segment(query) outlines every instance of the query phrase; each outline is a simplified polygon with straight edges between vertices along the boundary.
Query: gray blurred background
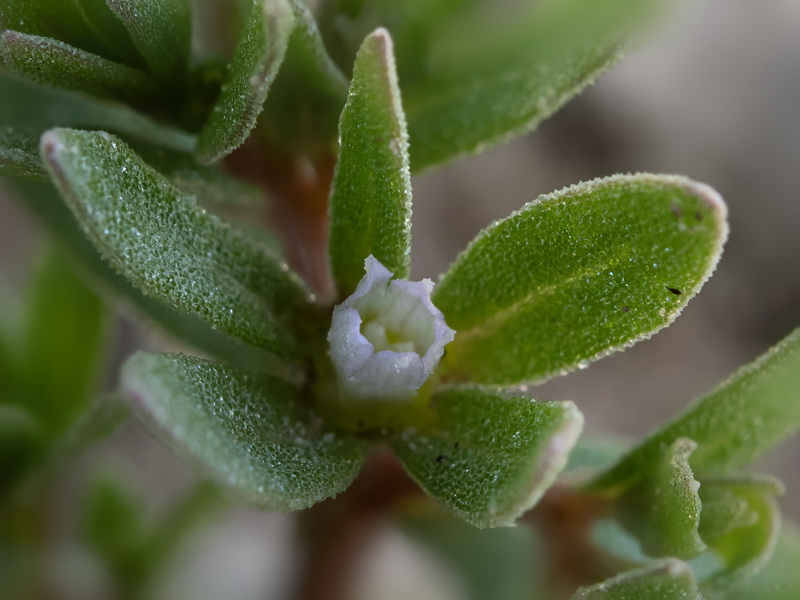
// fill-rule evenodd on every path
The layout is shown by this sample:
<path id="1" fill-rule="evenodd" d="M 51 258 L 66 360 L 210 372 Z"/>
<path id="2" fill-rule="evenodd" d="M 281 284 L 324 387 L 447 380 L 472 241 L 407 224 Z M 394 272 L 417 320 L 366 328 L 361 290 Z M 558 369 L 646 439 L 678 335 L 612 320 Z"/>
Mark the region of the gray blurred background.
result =
<path id="1" fill-rule="evenodd" d="M 685 174 L 716 187 L 730 205 L 731 235 L 717 273 L 674 324 L 650 340 L 538 389 L 541 398 L 574 400 L 585 414 L 588 433 L 608 432 L 638 438 L 741 365 L 748 362 L 800 324 L 800 196 L 797 180 L 800 162 L 800 3 L 796 0 L 694 0 L 675 3 L 674 17 L 617 67 L 533 133 L 510 144 L 414 180 L 414 277 L 436 277 L 480 229 L 539 195 L 581 181 L 618 172 L 650 171 Z M 280 598 L 284 576 L 291 571 L 292 519 L 240 508 L 200 535 L 180 557 L 178 573 L 165 582 L 164 598 Z M 387 533 L 371 557 L 371 566 L 354 591 L 354 598 L 461 598 L 458 586 L 396 533 Z M 102 460 L 125 471 L 153 511 L 192 482 L 191 472 L 132 422 L 116 433 L 99 451 Z M 0 264 L 3 278 L 15 286 L 24 285 L 45 240 L 38 228 L 5 194 L 0 194 Z M 759 466 L 781 475 L 789 489 L 782 501 L 786 513 L 800 518 L 800 438 L 783 446 Z M 122 339 L 140 339 L 133 326 L 124 323 Z"/>

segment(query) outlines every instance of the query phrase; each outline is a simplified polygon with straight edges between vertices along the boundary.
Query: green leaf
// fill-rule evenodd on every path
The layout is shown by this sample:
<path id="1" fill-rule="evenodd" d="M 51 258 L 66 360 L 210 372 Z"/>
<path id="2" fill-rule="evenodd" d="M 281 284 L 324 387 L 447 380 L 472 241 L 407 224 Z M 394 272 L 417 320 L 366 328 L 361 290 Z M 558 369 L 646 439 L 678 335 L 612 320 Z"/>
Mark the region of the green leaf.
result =
<path id="1" fill-rule="evenodd" d="M 183 131 L 165 126 L 145 117 L 125 105 L 93 98 L 80 93 L 46 87 L 15 79 L 0 73 L 0 127 L 11 128 L 28 138 L 38 140 L 42 132 L 55 126 L 67 126 L 84 129 L 101 129 L 131 138 L 185 152 L 192 152 L 195 142 L 194 137 Z"/>
<path id="2" fill-rule="evenodd" d="M 698 532 L 701 515 L 701 500 L 697 490 L 702 486 L 695 480 L 689 462 L 689 456 L 696 448 L 696 444 L 691 440 L 680 438 L 663 452 L 657 465 L 646 474 L 646 478 L 640 486 L 629 491 L 621 502 L 621 519 L 631 533 L 637 536 L 644 552 L 653 557 L 671 556 L 686 559 L 699 555 L 706 547 Z"/>
<path id="3" fill-rule="evenodd" d="M 290 35 L 295 26 L 294 12 L 285 0 L 252 0 L 250 11 L 240 37 L 227 79 L 199 138 L 196 152 L 201 162 L 210 163 L 220 159 L 241 145 L 255 125 L 276 75 L 284 58 Z"/>
<path id="4" fill-rule="evenodd" d="M 477 386 L 442 387 L 433 397 L 434 421 L 424 427 L 408 429 L 392 438 L 391 445 L 409 473 L 426 492 L 448 509 L 475 526 L 484 527 L 512 525 L 519 516 L 533 506 L 552 483 L 566 463 L 568 455 L 582 428 L 584 418 L 571 402 L 538 402 L 525 395 Z"/>
<path id="5" fill-rule="evenodd" d="M 254 185 L 226 173 L 215 166 L 199 165 L 192 154 L 169 149 L 151 144 L 134 142 L 130 144 L 133 150 L 146 162 L 168 178 L 173 185 L 181 191 L 197 198 L 198 203 L 207 207 L 232 207 L 263 208 L 265 204 L 264 192 Z"/>
<path id="6" fill-rule="evenodd" d="M 469 592 L 468 600 L 527 600 L 544 596 L 542 587 L 544 582 L 543 554 L 531 528 L 523 527 L 508 528 L 480 531 L 453 517 L 419 507 L 413 507 L 399 516 L 397 520 L 402 532 L 441 559 L 443 563 L 451 568 Z"/>
<path id="7" fill-rule="evenodd" d="M 141 66 L 142 60 L 123 25 L 112 13 L 104 0 L 37 0 L 33 2 L 29 0 L 4 0 L 0 14 L 0 30 L 9 29 L 25 33 L 53 38 L 86 51 L 133 66 Z"/>
<path id="8" fill-rule="evenodd" d="M 44 134 L 42 141 L 43 157 L 56 185 L 85 230 L 106 260 L 146 295 L 167 303 L 185 313 L 197 316 L 230 335 L 254 346 L 284 357 L 296 355 L 297 348 L 285 322 L 291 314 L 301 309 L 305 300 L 299 281 L 269 253 L 197 206 L 192 198 L 181 193 L 131 151 L 124 143 L 107 133 L 56 129 Z"/>
<path id="9" fill-rule="evenodd" d="M 91 401 L 93 388 L 96 384 L 106 326 L 106 312 L 99 298 L 83 284 L 74 272 L 71 265 L 60 252 L 54 250 L 49 253 L 41 269 L 28 304 L 29 309 L 24 337 L 26 348 L 20 382 L 20 392 L 26 408 L 40 423 L 45 433 L 52 437 L 59 436 L 75 423 Z"/>
<path id="10" fill-rule="evenodd" d="M 129 101 L 141 101 L 153 96 L 156 89 L 151 79 L 143 72 L 69 45 L 55 39 L 7 30 L 0 35 L 0 53 L 7 68 L 17 75 L 39 83 L 61 88 L 79 90 L 100 96 L 118 98 Z"/>
<path id="11" fill-rule="evenodd" d="M 592 488 L 619 492 L 636 483 L 657 461 L 661 449 L 680 437 L 690 438 L 698 442 L 698 448 L 692 456 L 691 465 L 696 473 L 716 476 L 737 471 L 792 434 L 800 427 L 800 402 L 797 397 L 800 386 L 800 328 L 754 362 L 740 369 L 708 394 L 697 400 L 674 420 L 656 431 L 591 484 Z"/>
<path id="12" fill-rule="evenodd" d="M 784 493 L 784 487 L 780 481 L 770 476 L 738 476 L 734 478 L 722 479 L 705 479 L 700 489 L 700 496 L 703 508 L 699 530 L 702 538 L 709 543 L 739 528 L 751 526 L 758 521 L 758 513 L 751 509 L 750 503 L 736 491 L 743 486 L 751 491 L 765 493 L 769 495 L 780 495 Z"/>
<path id="13" fill-rule="evenodd" d="M 150 71 L 160 78 L 167 81 L 171 78 L 181 78 L 188 62 L 191 38 L 191 12 L 188 0 L 107 0 L 107 5 L 125 26 L 138 50 L 144 58 Z"/>
<path id="14" fill-rule="evenodd" d="M 317 158 L 320 154 L 326 159 L 336 143 L 339 119 L 347 97 L 348 81 L 331 59 L 323 43 L 317 24 L 309 9 L 302 0 L 288 0 L 294 13 L 296 26 L 290 37 L 284 62 L 267 99 L 259 126 L 259 130 L 270 144 L 283 151 L 289 148 L 296 154 Z"/>
<path id="15" fill-rule="evenodd" d="M 570 2 L 552 2 L 547 5 L 526 3 L 505 11 L 484 5 L 461 9 L 462 17 L 451 18 L 433 32 L 435 38 L 427 52 L 424 64 L 412 71 L 417 77 L 403 78 L 412 151 L 412 169 L 416 170 L 463 155 L 482 151 L 490 146 L 531 130 L 541 121 L 552 114 L 619 60 L 628 41 L 660 4 L 659 0 L 610 0 L 599 4 L 590 0 L 578 0 Z"/>
<path id="16" fill-rule="evenodd" d="M 601 583 L 579 590 L 571 600 L 703 600 L 689 565 L 674 559 L 666 559 L 639 569 L 624 573 Z"/>
<path id="17" fill-rule="evenodd" d="M 399 279 L 408 278 L 411 237 L 411 187 L 408 160 L 407 136 L 392 52 L 392 42 L 386 31 L 379 29 L 366 39 L 357 56 L 349 96 L 340 120 L 341 147 L 331 191 L 329 251 L 332 269 L 341 296 L 351 295 L 364 273 L 364 260 L 371 254 Z"/>
<path id="18" fill-rule="evenodd" d="M 708 591 L 707 595 L 710 600 L 796 600 L 800 595 L 800 570 L 798 566 L 800 562 L 800 534 L 794 524 L 785 524 L 779 536 L 772 557 L 760 571 L 752 576 L 743 580 L 733 587 L 720 592 Z"/>
<path id="19" fill-rule="evenodd" d="M 218 481 L 227 485 L 240 497 L 263 508 L 286 511 L 305 508 L 344 490 L 357 475 L 365 455 L 366 443 L 351 437 L 323 431 L 320 420 L 301 411 L 297 402 L 300 391 L 276 378 L 223 367 L 214 363 L 186 356 L 137 353 L 125 364 L 122 376 L 122 386 L 148 421 L 158 428 L 184 456 L 198 463 Z"/>
<path id="20" fill-rule="evenodd" d="M 204 321 L 197 317 L 179 312 L 165 304 L 144 295 L 111 267 L 100 255 L 90 240 L 84 234 L 74 216 L 52 186 L 34 182 L 17 180 L 14 186 L 22 202 L 63 247 L 66 253 L 84 270 L 93 277 L 104 292 L 113 294 L 115 297 L 166 332 L 210 356 L 217 357 L 238 365 L 253 368 L 276 369 L 283 374 L 284 369 L 278 366 L 271 355 L 242 344 L 221 331 L 213 329 Z"/>
<path id="21" fill-rule="evenodd" d="M 0 502 L 4 501 L 7 494 L 12 492 L 14 484 L 36 464 L 43 455 L 43 451 L 46 446 L 42 429 L 39 422 L 24 407 L 0 401 Z"/>
<path id="22" fill-rule="evenodd" d="M 435 288 L 432 299 L 457 334 L 440 368 L 446 377 L 495 384 L 510 384 L 544 379 L 570 370 L 646 338 L 673 321 L 714 270 L 727 232 L 725 204 L 711 188 L 680 177 L 642 174 L 610 177 L 571 187 L 528 203 L 521 210 L 487 228 L 463 252 Z"/>
<path id="23" fill-rule="evenodd" d="M 717 489 L 725 489 L 738 499 L 744 502 L 746 507 L 742 514 L 737 515 L 740 526 L 736 527 L 729 523 L 730 531 L 719 530 L 711 531 L 707 525 L 704 529 L 710 549 L 723 565 L 723 569 L 709 580 L 709 585 L 718 589 L 728 589 L 756 573 L 771 557 L 781 526 L 781 514 L 774 495 L 783 491 L 779 483 L 777 490 L 774 483 L 731 478 L 726 480 L 703 481 L 703 487 L 710 486 Z"/>
<path id="24" fill-rule="evenodd" d="M 0 130 L 0 176 L 19 177 L 41 180 L 48 178 L 38 153 L 38 139 L 34 136 L 25 134 L 8 126 L 8 128 Z"/>

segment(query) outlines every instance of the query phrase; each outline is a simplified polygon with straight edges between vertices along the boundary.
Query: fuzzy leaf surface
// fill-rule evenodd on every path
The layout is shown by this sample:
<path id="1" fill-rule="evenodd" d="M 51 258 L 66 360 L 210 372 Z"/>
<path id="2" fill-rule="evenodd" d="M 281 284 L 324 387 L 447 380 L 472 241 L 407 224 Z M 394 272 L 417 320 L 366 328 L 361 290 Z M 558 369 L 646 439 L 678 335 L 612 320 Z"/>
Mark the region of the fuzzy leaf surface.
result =
<path id="1" fill-rule="evenodd" d="M 277 366 L 272 355 L 243 344 L 219 330 L 212 328 L 208 323 L 193 315 L 180 312 L 166 304 L 145 295 L 111 267 L 101 256 L 93 244 L 84 233 L 71 211 L 52 186 L 36 182 L 16 180 L 13 187 L 22 203 L 53 237 L 80 269 L 92 278 L 102 291 L 121 301 L 126 309 L 133 309 L 161 331 L 166 332 L 192 347 L 208 355 L 250 368 Z"/>
<path id="2" fill-rule="evenodd" d="M 17 75 L 38 83 L 66 89 L 80 90 L 91 94 L 131 101 L 141 100 L 155 94 L 154 82 L 143 72 L 69 45 L 55 39 L 7 30 L 0 35 L 0 53 L 7 68 Z"/>
<path id="3" fill-rule="evenodd" d="M 729 524 L 730 531 L 726 532 L 718 530 L 712 532 L 709 527 L 703 528 L 710 550 L 722 562 L 722 570 L 709 579 L 708 584 L 717 589 L 730 589 L 754 574 L 770 559 L 781 528 L 781 513 L 775 498 L 776 493 L 782 493 L 782 486 L 772 483 L 733 478 L 726 480 L 713 480 L 702 485 L 730 492 L 734 499 L 740 500 L 747 506 L 743 514 L 738 515 L 739 527 Z"/>
<path id="4" fill-rule="evenodd" d="M 697 400 L 672 422 L 657 430 L 610 469 L 598 477 L 591 485 L 598 489 L 623 490 L 634 483 L 656 463 L 661 449 L 680 437 L 686 437 L 697 441 L 698 447 L 691 457 L 691 464 L 696 474 L 708 473 L 715 476 L 737 471 L 792 434 L 800 427 L 800 328 L 752 363 L 743 367 L 705 396 Z"/>
<path id="5" fill-rule="evenodd" d="M 0 130 L 0 176 L 20 177 L 38 180 L 46 179 L 47 175 L 40 158 L 38 150 L 38 139 L 34 136 L 17 131 L 10 127 Z"/>
<path id="6" fill-rule="evenodd" d="M 188 0 L 107 0 L 107 5 L 126 27 L 134 44 L 145 60 L 149 69 L 161 79 L 168 80 L 172 77 L 181 77 L 188 61 L 191 38 L 191 12 Z"/>
<path id="7" fill-rule="evenodd" d="M 636 570 L 624 573 L 601 583 L 579 590 L 571 600 L 702 600 L 702 596 L 689 566 L 682 562 L 674 559 L 667 559 Z"/>
<path id="8" fill-rule="evenodd" d="M 241 145 L 255 125 L 273 82 L 283 61 L 290 36 L 295 26 L 294 13 L 287 0 L 252 0 L 225 83 L 198 140 L 197 153 L 200 162 L 209 163 L 217 161 Z"/>
<path id="9" fill-rule="evenodd" d="M 215 363 L 181 355 L 138 353 L 129 360 L 123 370 L 122 386 L 147 420 L 155 426 L 183 456 L 197 463 L 242 498 L 263 508 L 286 511 L 305 508 L 344 490 L 357 475 L 365 456 L 365 443 L 354 438 L 321 431 L 321 421 L 302 413 L 297 404 L 298 390 L 279 379 L 223 367 Z"/>
<path id="10" fill-rule="evenodd" d="M 795 525 L 788 524 L 783 527 L 775 547 L 773 555 L 764 567 L 758 572 L 729 589 L 722 591 L 707 590 L 706 594 L 709 600 L 794 600 L 800 596 L 800 570 L 798 566 L 800 562 L 800 533 Z"/>
<path id="11" fill-rule="evenodd" d="M 692 441 L 681 437 L 666 449 L 655 469 L 649 473 L 643 485 L 630 491 L 623 501 L 622 520 L 630 531 L 637 536 L 645 553 L 653 557 L 671 556 L 688 559 L 700 554 L 706 547 L 698 532 L 701 515 L 701 501 L 698 492 L 700 485 L 695 479 L 688 460 L 697 445 Z"/>
<path id="12" fill-rule="evenodd" d="M 565 372 L 644 339 L 673 321 L 710 275 L 718 261 L 727 232 L 726 209 L 720 197 L 709 187 L 677 176 L 650 175 L 627 175 L 595 180 L 543 196 L 483 231 L 455 261 L 433 292 L 433 302 L 445 315 L 448 325 L 458 332 L 440 368 L 446 377 L 502 385 L 541 380 Z"/>
<path id="13" fill-rule="evenodd" d="M 157 123 L 123 104 L 93 98 L 81 93 L 47 87 L 16 79 L 0 72 L 0 127 L 10 128 L 29 139 L 37 142 L 42 132 L 53 127 L 73 127 L 83 129 L 100 129 L 124 136 L 128 139 L 138 140 L 182 152 L 191 152 L 196 139 L 186 132 Z"/>
<path id="14" fill-rule="evenodd" d="M 347 98 L 348 81 L 330 57 L 322 39 L 316 20 L 303 0 L 288 0 L 294 14 L 296 26 L 291 34 L 286 52 L 285 62 L 276 79 L 264 107 L 264 113 L 260 123 L 260 129 L 272 145 L 284 148 L 292 148 L 298 153 L 308 155 L 328 154 L 337 137 L 340 115 Z"/>
<path id="15" fill-rule="evenodd" d="M 423 64 L 409 65 L 412 75 L 406 79 L 402 61 L 401 70 L 411 142 L 412 169 L 416 170 L 466 154 L 472 154 L 530 130 L 557 110 L 619 60 L 630 39 L 661 3 L 657 0 L 609 0 L 599 4 L 590 0 L 565 0 L 551 3 L 519 3 L 515 6 L 494 6 L 490 3 L 475 3 L 460 7 L 437 28 L 421 34 L 435 37 L 412 42 L 427 48 Z"/>
<path id="16" fill-rule="evenodd" d="M 193 198 L 183 194 L 137 156 L 120 140 L 106 133 L 56 129 L 42 136 L 42 154 L 54 182 L 88 235 L 106 260 L 146 295 L 164 302 L 185 313 L 197 316 L 224 332 L 251 345 L 284 357 L 294 355 L 296 347 L 284 320 L 305 301 L 299 281 L 271 254 L 196 205 Z"/>
<path id="17" fill-rule="evenodd" d="M 104 0 L 74 0 L 66 2 L 62 0 L 4 0 L 0 12 L 0 30 L 8 29 L 24 33 L 52 38 L 94 54 L 132 66 L 143 66 L 142 60 L 122 23 L 115 17 Z"/>
<path id="18" fill-rule="evenodd" d="M 583 425 L 583 416 L 571 402 L 539 402 L 525 395 L 476 386 L 453 386 L 441 388 L 433 397 L 434 421 L 423 428 L 406 430 L 394 436 L 390 443 L 408 472 L 424 490 L 446 508 L 473 525 L 480 527 L 512 525 L 519 516 L 534 505 L 553 482 L 566 463 L 569 452 L 575 443 Z"/>
<path id="19" fill-rule="evenodd" d="M 385 30 L 377 30 L 365 40 L 357 56 L 349 96 L 340 120 L 341 148 L 334 176 L 330 201 L 330 221 L 329 252 L 333 274 L 341 296 L 350 296 L 363 276 L 365 259 L 371 254 L 399 279 L 408 278 L 411 237 L 411 186 L 408 159 L 407 135 L 394 63 L 391 39 Z"/>

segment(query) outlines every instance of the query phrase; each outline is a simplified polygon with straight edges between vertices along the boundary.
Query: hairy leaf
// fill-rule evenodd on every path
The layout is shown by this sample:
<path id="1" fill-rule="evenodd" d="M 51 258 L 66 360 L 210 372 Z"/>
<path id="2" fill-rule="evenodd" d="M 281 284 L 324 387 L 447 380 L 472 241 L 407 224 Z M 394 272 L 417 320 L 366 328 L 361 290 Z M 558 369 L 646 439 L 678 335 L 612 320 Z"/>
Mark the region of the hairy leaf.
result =
<path id="1" fill-rule="evenodd" d="M 202 162 L 209 163 L 219 160 L 242 144 L 254 126 L 284 58 L 291 33 L 295 26 L 294 12 L 286 0 L 252 0 L 250 11 L 243 28 L 229 72 L 221 93 L 200 135 L 197 148 L 197 155 Z"/>
<path id="2" fill-rule="evenodd" d="M 698 532 L 701 515 L 701 501 L 697 491 L 701 486 L 695 479 L 688 462 L 689 456 L 697 446 L 691 439 L 679 438 L 664 452 L 655 468 L 646 474 L 646 478 L 640 486 L 629 491 L 622 501 L 621 518 L 629 530 L 638 538 L 645 553 L 653 557 L 671 556 L 686 559 L 698 556 L 706 547 Z"/>
<path id="3" fill-rule="evenodd" d="M 800 570 L 798 566 L 800 562 L 800 534 L 795 525 L 784 525 L 777 541 L 772 557 L 763 568 L 752 576 L 723 591 L 708 590 L 706 594 L 709 600 L 796 600 L 800 595 Z"/>
<path id="4" fill-rule="evenodd" d="M 476 386 L 442 387 L 433 397 L 434 422 L 424 427 L 408 429 L 392 438 L 391 445 L 411 476 L 435 499 L 458 516 L 479 527 L 510 525 L 524 512 L 533 506 L 552 483 L 566 463 L 568 455 L 582 429 L 583 417 L 571 402 L 539 402 L 525 395 Z"/>
<path id="5" fill-rule="evenodd" d="M 140 101 L 154 95 L 156 89 L 152 80 L 143 72 L 69 45 L 55 39 L 7 30 L 0 35 L 0 52 L 6 67 L 19 76 L 27 78 L 35 82 L 66 89 L 80 90 L 93 94 L 131 101 Z"/>
<path id="6" fill-rule="evenodd" d="M 74 216 L 51 185 L 18 180 L 14 187 L 24 205 L 63 247 L 66 254 L 88 274 L 92 276 L 104 292 L 109 293 L 162 330 L 194 348 L 212 356 L 240 365 L 245 365 L 251 368 L 279 368 L 270 354 L 242 344 L 221 331 L 214 329 L 207 323 L 196 316 L 182 313 L 164 303 L 146 296 L 112 268 L 100 255 L 90 240 L 84 234 Z"/>
<path id="7" fill-rule="evenodd" d="M 56 129 L 44 135 L 42 141 L 43 157 L 56 185 L 87 233 L 106 260 L 146 295 L 164 301 L 185 313 L 200 317 L 219 329 L 252 345 L 282 356 L 294 355 L 297 349 L 285 321 L 291 313 L 300 309 L 304 299 L 298 280 L 291 275 L 286 267 L 261 246 L 253 245 L 247 238 L 196 206 L 192 198 L 181 193 L 131 151 L 122 141 L 106 133 Z"/>
<path id="8" fill-rule="evenodd" d="M 19 177 L 41 180 L 48 178 L 39 155 L 37 138 L 9 127 L 0 130 L 0 176 Z"/>
<path id="9" fill-rule="evenodd" d="M 624 573 L 601 583 L 579 590 L 571 600 L 701 600 L 702 596 L 689 566 L 682 562 L 674 559 L 667 559 L 636 570 Z"/>
<path id="10" fill-rule="evenodd" d="M 548 3 L 520 3 L 500 9 L 488 2 L 462 7 L 426 36 L 435 35 L 433 42 L 424 38 L 421 43 L 429 46 L 421 65 L 409 69 L 416 77 L 403 78 L 412 151 L 412 169 L 416 170 L 465 154 L 474 153 L 532 129 L 542 120 L 555 112 L 619 59 L 628 41 L 659 4 L 660 0 L 610 0 L 600 3 L 589 0 L 564 1 Z M 402 62 L 401 77 L 405 75 Z"/>
<path id="11" fill-rule="evenodd" d="M 365 455 L 365 443 L 354 438 L 323 431 L 320 420 L 302 412 L 297 401 L 298 390 L 276 378 L 223 367 L 214 363 L 180 355 L 137 353 L 126 363 L 122 377 L 122 387 L 146 418 L 186 457 L 194 461 L 240 497 L 261 507 L 276 510 L 295 510 L 308 507 L 345 489 L 358 473 Z"/>
<path id="12" fill-rule="evenodd" d="M 316 154 L 327 155 L 336 141 L 339 118 L 347 97 L 348 81 L 331 59 L 322 41 L 316 21 L 303 0 L 288 0 L 294 13 L 296 26 L 289 40 L 284 64 L 270 92 L 259 127 L 265 138 L 278 147 L 294 149 L 297 153 L 312 156 Z"/>
<path id="13" fill-rule="evenodd" d="M 351 295 L 364 273 L 364 260 L 371 254 L 399 279 L 408 278 L 410 257 L 411 187 L 408 163 L 407 136 L 395 70 L 391 39 L 385 30 L 377 30 L 365 40 L 356 60 L 349 96 L 340 120 L 341 147 L 331 191 L 329 250 L 333 274 L 342 297 Z"/>
<path id="14" fill-rule="evenodd" d="M 653 433 L 609 470 L 598 477 L 591 485 L 596 488 L 606 488 L 620 491 L 637 482 L 657 461 L 661 449 L 680 437 L 687 437 L 696 441 L 698 446 L 690 461 L 695 473 L 718 475 L 735 472 L 795 432 L 800 426 L 800 402 L 798 398 L 800 387 L 800 328 L 754 362 L 742 368 L 704 397 L 697 400 L 674 420 Z"/>
<path id="15" fill-rule="evenodd" d="M 740 516 L 741 527 L 732 527 L 728 532 L 703 530 L 709 537 L 707 541 L 712 552 L 722 563 L 723 569 L 710 579 L 709 585 L 717 589 L 729 589 L 756 573 L 769 560 L 775 545 L 781 526 L 781 514 L 774 496 L 782 491 L 780 483 L 777 490 L 774 484 L 732 478 L 728 480 L 716 480 L 708 484 L 717 488 L 725 488 L 746 505 L 745 515 Z"/>
<path id="16" fill-rule="evenodd" d="M 46 87 L 15 79 L 0 73 L 0 127 L 11 128 L 25 138 L 37 141 L 43 131 L 56 126 L 65 126 L 86 129 L 101 129 L 130 138 L 188 153 L 194 148 L 195 138 L 183 131 L 160 124 L 121 104 L 90 97 L 80 93 Z"/>
<path id="17" fill-rule="evenodd" d="M 725 204 L 711 188 L 680 177 L 651 175 L 614 176 L 580 184 L 540 198 L 482 232 L 458 258 L 434 290 L 433 299 L 457 333 L 441 366 L 446 377 L 496 384 L 510 384 L 543 379 L 570 370 L 648 337 L 673 321 L 714 270 L 727 232 Z"/>
<path id="18" fill-rule="evenodd" d="M 127 28 L 133 42 L 145 60 L 150 71 L 162 79 L 168 80 L 172 77 L 181 77 L 188 61 L 191 38 L 191 12 L 188 0 L 107 0 L 108 6 Z"/>
<path id="19" fill-rule="evenodd" d="M 132 66 L 142 66 L 142 59 L 133 44 L 124 26 L 113 14 L 104 0 L 4 0 L 0 9 L 0 30 L 9 29 L 24 33 L 49 37 L 86 51 Z"/>

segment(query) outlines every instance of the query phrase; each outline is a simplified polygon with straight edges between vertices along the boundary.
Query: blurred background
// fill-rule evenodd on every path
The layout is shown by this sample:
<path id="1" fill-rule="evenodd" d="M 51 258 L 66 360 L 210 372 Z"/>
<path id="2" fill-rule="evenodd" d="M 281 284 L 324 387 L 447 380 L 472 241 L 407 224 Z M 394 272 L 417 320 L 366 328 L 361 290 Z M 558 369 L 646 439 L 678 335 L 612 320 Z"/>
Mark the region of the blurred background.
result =
<path id="1" fill-rule="evenodd" d="M 611 433 L 636 439 L 800 325 L 800 44 L 800 4 L 795 0 L 696 0 L 677 2 L 671 18 L 610 73 L 531 134 L 485 154 L 414 179 L 414 278 L 438 276 L 481 228 L 538 196 L 577 182 L 620 172 L 648 171 L 684 174 L 714 186 L 727 199 L 732 232 L 717 273 L 674 324 L 648 341 L 538 389 L 539 398 L 574 400 L 585 414 L 588 434 Z M 294 517 L 232 507 L 190 540 L 155 595 L 165 598 L 284 598 L 293 568 Z M 134 422 L 128 422 L 74 469 L 76 478 L 102 464 L 123 476 L 140 498 L 145 511 L 155 513 L 194 483 L 192 472 Z M 403 535 L 386 529 L 353 593 L 354 599 L 417 598 L 462 598 L 457 580 Z M 4 289 L 23 289 L 43 252 L 45 235 L 0 186 L 0 253 L 2 310 L 15 310 Z M 781 501 L 786 514 L 800 519 L 800 438 L 781 447 L 757 468 L 778 474 L 789 488 Z M 98 598 L 103 598 L 104 582 L 87 557 L 70 553 L 53 577 L 91 579 Z M 134 347 L 148 344 L 148 335 L 121 315 L 110 362 L 117 364 Z M 114 364 L 107 385 L 114 385 Z"/>

